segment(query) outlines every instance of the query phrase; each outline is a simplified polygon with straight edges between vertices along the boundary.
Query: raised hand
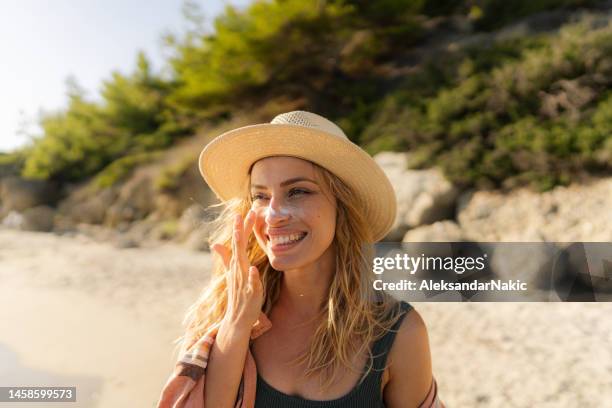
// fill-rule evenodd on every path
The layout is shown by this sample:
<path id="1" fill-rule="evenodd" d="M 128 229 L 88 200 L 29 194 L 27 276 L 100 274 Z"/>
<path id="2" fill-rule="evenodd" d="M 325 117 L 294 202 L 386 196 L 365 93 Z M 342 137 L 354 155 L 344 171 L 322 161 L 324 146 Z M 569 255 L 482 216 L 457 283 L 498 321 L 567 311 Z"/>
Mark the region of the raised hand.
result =
<path id="1" fill-rule="evenodd" d="M 247 250 L 248 239 L 252 231 L 255 220 L 255 212 L 250 210 L 243 221 L 241 215 L 236 215 L 233 230 L 232 246 L 231 250 L 221 244 L 214 244 L 212 248 L 221 258 L 226 270 L 226 279 L 228 295 L 228 300 L 226 312 L 224 319 L 228 323 L 249 330 L 259 317 L 263 301 L 263 286 L 257 268 L 249 265 Z"/>

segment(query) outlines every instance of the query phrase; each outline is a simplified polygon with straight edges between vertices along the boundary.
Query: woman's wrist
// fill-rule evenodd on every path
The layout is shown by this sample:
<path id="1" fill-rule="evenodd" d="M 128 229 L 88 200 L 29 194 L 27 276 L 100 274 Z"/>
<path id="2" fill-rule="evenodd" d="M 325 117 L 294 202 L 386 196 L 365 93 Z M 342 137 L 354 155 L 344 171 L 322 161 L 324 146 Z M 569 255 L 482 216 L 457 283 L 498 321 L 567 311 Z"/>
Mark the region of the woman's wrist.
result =
<path id="1" fill-rule="evenodd" d="M 228 335 L 232 338 L 250 337 L 253 325 L 243 319 L 228 317 L 230 316 L 226 316 L 222 321 L 218 332 L 223 332 L 223 334 Z"/>

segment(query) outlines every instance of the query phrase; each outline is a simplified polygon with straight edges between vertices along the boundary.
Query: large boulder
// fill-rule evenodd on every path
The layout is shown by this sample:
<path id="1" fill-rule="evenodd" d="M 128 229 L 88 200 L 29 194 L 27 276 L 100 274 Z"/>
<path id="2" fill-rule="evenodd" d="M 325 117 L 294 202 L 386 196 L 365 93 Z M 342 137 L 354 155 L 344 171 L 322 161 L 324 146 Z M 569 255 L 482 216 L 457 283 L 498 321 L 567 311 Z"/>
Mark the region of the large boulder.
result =
<path id="1" fill-rule="evenodd" d="M 569 245 L 562 249 L 567 260 L 568 266 L 573 272 L 574 282 L 567 282 L 569 285 L 567 289 L 577 289 L 584 294 L 592 296 L 583 300 L 597 300 L 589 289 L 594 289 L 599 292 L 606 293 L 612 293 L 612 242 L 577 242 Z M 566 299 L 571 298 L 571 293 L 565 293 Z M 585 288 L 580 291 L 580 284 Z"/>
<path id="2" fill-rule="evenodd" d="M 52 231 L 54 227 L 54 219 L 56 212 L 54 208 L 44 205 L 26 209 L 23 213 L 24 221 L 22 228 L 24 230 L 46 232 Z"/>
<path id="3" fill-rule="evenodd" d="M 487 191 L 467 192 L 458 199 L 457 220 L 462 230 L 472 239 L 482 241 L 516 241 L 520 242 L 533 241 L 539 242 L 612 241 L 612 178 L 605 178 L 565 187 L 560 186 L 548 192 L 539 193 L 523 188 L 507 193 Z"/>
<path id="4" fill-rule="evenodd" d="M 404 242 L 459 242 L 467 240 L 465 234 L 456 222 L 449 220 L 445 220 L 436 222 L 430 225 L 425 225 L 409 230 L 404 236 L 402 240 Z"/>
<path id="5" fill-rule="evenodd" d="M 20 213 L 16 211 L 10 211 L 7 215 L 2 218 L 1 226 L 9 228 L 14 229 L 20 229 L 23 224 L 24 220 L 23 215 Z"/>
<path id="6" fill-rule="evenodd" d="M 493 255 L 491 261 L 494 272 L 502 278 L 513 279 L 521 277 L 537 287 L 544 288 L 556 287 L 563 282 L 581 281 L 592 288 L 608 292 L 612 286 L 601 268 L 595 271 L 575 267 L 576 261 L 557 256 L 571 242 L 612 242 L 612 178 L 590 179 L 585 183 L 557 187 L 549 192 L 539 193 L 523 188 L 507 193 L 491 191 L 474 191 L 463 194 L 459 200 L 457 217 L 461 230 L 473 240 L 488 242 L 538 242 L 527 249 L 510 246 L 498 249 Z M 600 265 L 609 265 L 602 261 Z"/>
<path id="7" fill-rule="evenodd" d="M 440 170 L 435 168 L 423 170 L 408 170 L 408 153 L 381 152 L 373 158 L 382 168 L 390 180 L 397 196 L 398 210 L 397 216 L 391 231 L 385 240 L 400 241 L 408 229 L 446 219 L 454 218 L 455 202 L 459 192 L 444 176 Z"/>
<path id="8" fill-rule="evenodd" d="M 155 209 L 155 199 L 156 193 L 151 178 L 143 174 L 131 178 L 124 184 L 119 189 L 118 195 L 106 213 L 105 224 L 112 227 L 116 227 L 122 230 L 129 229 L 129 224 L 135 221 L 143 219 Z"/>
<path id="9" fill-rule="evenodd" d="M 56 211 L 54 208 L 43 205 L 25 209 L 24 212 L 10 211 L 6 217 L 1 221 L 3 226 L 15 229 L 30 231 L 48 232 L 53 230 Z"/>
<path id="10" fill-rule="evenodd" d="M 102 224 L 105 219 L 107 211 L 112 205 L 118 194 L 118 187 L 111 187 L 100 189 L 93 189 L 91 185 L 87 184 L 76 186 L 72 186 L 68 188 L 67 198 L 60 203 L 58 207 L 58 212 L 62 217 L 60 218 L 68 223 Z"/>
<path id="11" fill-rule="evenodd" d="M 21 212 L 29 208 L 44 205 L 54 205 L 59 197 L 59 189 L 55 183 L 39 180 L 29 180 L 14 176 L 0 178 L 0 216 L 4 216 L 13 211 Z"/>
<path id="12" fill-rule="evenodd" d="M 553 289 L 566 273 L 566 264 L 563 260 L 558 258 L 558 248 L 554 243 L 544 242 L 527 242 L 523 243 L 508 242 L 504 243 L 495 243 L 481 244 L 488 257 L 490 266 L 495 276 L 505 281 L 514 280 L 520 280 L 526 283 L 530 291 L 540 289 Z"/>

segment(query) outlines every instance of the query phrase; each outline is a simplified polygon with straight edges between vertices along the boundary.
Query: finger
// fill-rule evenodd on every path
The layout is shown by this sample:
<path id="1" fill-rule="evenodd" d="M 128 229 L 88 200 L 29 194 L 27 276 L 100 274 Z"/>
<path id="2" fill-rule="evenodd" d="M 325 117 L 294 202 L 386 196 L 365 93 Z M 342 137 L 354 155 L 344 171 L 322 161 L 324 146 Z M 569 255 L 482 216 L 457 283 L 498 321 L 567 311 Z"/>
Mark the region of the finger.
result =
<path id="1" fill-rule="evenodd" d="M 259 289 L 262 285 L 262 284 L 258 269 L 256 266 L 252 266 L 249 268 L 248 279 L 249 285 L 254 289 Z"/>
<path id="2" fill-rule="evenodd" d="M 239 273 L 241 277 L 242 281 L 246 283 L 248 280 L 248 274 L 249 264 L 247 250 L 246 235 L 244 231 L 247 220 L 245 220 L 243 224 L 242 222 L 236 232 L 237 239 L 236 248 L 237 259 L 239 266 Z"/>
<path id="3" fill-rule="evenodd" d="M 221 259 L 224 266 L 226 270 L 229 269 L 231 256 L 231 250 L 224 245 L 217 243 L 218 244 L 213 244 L 212 248 L 211 248 Z"/>
<path id="4" fill-rule="evenodd" d="M 222 260 L 225 270 L 225 275 L 226 285 L 231 294 L 236 292 L 236 283 L 233 274 L 231 266 L 231 260 L 232 256 L 231 254 L 231 250 L 224 245 L 216 242 L 211 248 Z"/>
<path id="5" fill-rule="evenodd" d="M 242 265 L 241 256 L 240 258 L 241 250 L 241 241 L 243 224 L 241 215 L 237 214 L 235 218 L 233 229 L 232 250 L 232 256 L 230 264 L 231 268 L 235 275 L 233 278 L 235 279 L 237 285 L 240 286 L 246 279 L 243 278 L 244 273 L 241 271 Z"/>
<path id="6" fill-rule="evenodd" d="M 246 243 L 248 243 L 249 238 L 253 230 L 253 227 L 255 223 L 256 215 L 254 211 L 253 210 L 249 210 L 245 219 L 244 228 L 244 235 Z"/>

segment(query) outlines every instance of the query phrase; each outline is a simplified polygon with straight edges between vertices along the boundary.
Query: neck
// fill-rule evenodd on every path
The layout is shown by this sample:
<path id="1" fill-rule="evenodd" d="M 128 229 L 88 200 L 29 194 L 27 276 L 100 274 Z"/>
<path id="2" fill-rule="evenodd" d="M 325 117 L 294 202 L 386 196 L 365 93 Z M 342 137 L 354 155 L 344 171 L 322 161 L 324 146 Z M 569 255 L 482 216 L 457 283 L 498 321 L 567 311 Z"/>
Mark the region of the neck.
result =
<path id="1" fill-rule="evenodd" d="M 307 322 L 315 319 L 318 317 L 322 307 L 328 296 L 328 292 L 335 269 L 335 251 L 333 243 L 317 261 L 299 268 L 291 269 L 284 271 L 281 286 L 279 298 L 275 306 L 282 310 L 282 314 L 286 320 L 290 320 L 294 322 Z"/>

